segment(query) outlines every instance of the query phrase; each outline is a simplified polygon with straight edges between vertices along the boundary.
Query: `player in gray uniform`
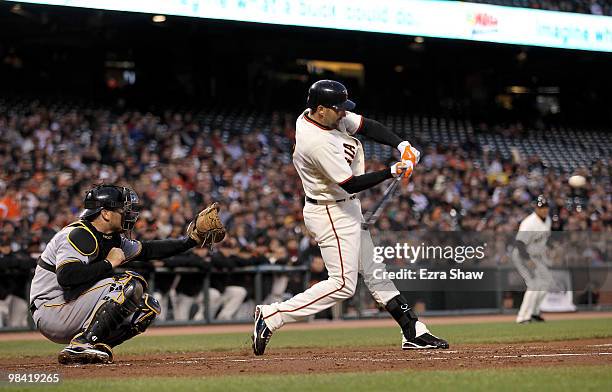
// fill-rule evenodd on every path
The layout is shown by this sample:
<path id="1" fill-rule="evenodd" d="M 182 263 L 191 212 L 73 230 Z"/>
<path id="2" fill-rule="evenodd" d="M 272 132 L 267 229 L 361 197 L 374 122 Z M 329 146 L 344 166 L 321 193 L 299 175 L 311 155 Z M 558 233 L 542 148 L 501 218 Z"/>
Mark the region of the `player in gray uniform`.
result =
<path id="1" fill-rule="evenodd" d="M 109 363 L 113 361 L 112 348 L 144 331 L 161 311 L 160 305 L 153 297 L 146 293 L 147 283 L 141 275 L 131 271 L 120 273 L 114 272 L 114 268 L 134 259 L 144 260 L 165 258 L 185 251 L 195 246 L 209 245 L 222 239 L 225 232 L 218 218 L 218 210 L 215 203 L 197 215 L 184 238 L 147 241 L 133 240 L 123 235 L 134 227 L 139 215 L 139 200 L 137 194 L 129 188 L 110 185 L 100 185 L 87 192 L 85 199 L 85 208 L 77 221 L 70 224 L 58 232 L 50 241 L 40 257 L 31 286 L 30 299 L 30 308 L 35 325 L 46 338 L 58 343 L 70 343 L 59 353 L 58 360 L 61 364 L 80 363 Z M 216 225 L 219 232 L 212 237 L 194 228 L 202 222 L 203 217 L 217 219 Z"/>
<path id="2" fill-rule="evenodd" d="M 519 226 L 519 231 L 516 237 L 516 246 L 512 255 L 512 260 L 520 274 L 524 279 L 527 287 L 516 321 L 518 323 L 540 322 L 544 321 L 540 314 L 540 306 L 547 292 L 554 287 L 555 283 L 548 266 L 550 263 L 546 255 L 546 245 L 551 233 L 551 220 L 549 216 L 549 207 L 547 199 L 541 194 L 535 202 L 535 211 L 524 219 Z"/>

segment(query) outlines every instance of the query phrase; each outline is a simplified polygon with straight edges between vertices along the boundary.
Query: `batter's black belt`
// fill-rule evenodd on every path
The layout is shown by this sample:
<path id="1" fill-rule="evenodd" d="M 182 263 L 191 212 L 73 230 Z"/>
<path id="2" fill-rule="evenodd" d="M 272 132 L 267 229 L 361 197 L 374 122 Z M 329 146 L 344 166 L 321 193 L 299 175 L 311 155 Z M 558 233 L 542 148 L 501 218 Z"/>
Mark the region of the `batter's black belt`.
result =
<path id="1" fill-rule="evenodd" d="M 311 198 L 307 196 L 305 198 L 306 202 L 317 205 L 327 205 L 332 204 L 339 203 L 355 199 L 358 195 L 353 195 L 349 197 L 344 199 L 332 200 L 318 200 Z"/>

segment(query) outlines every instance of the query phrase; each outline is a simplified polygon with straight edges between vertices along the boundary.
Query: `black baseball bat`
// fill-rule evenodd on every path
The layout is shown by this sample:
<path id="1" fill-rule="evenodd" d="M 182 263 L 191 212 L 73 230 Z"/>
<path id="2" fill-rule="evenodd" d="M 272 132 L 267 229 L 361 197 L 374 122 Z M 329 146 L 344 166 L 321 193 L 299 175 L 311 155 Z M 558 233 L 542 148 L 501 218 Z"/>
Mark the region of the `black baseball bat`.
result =
<path id="1" fill-rule="evenodd" d="M 377 221 L 385 207 L 391 199 L 393 195 L 403 176 L 401 175 L 393 179 L 392 183 L 388 186 L 383 195 L 377 204 L 371 209 L 367 212 L 364 218 L 364 223 L 362 223 L 362 230 L 366 230 Z"/>

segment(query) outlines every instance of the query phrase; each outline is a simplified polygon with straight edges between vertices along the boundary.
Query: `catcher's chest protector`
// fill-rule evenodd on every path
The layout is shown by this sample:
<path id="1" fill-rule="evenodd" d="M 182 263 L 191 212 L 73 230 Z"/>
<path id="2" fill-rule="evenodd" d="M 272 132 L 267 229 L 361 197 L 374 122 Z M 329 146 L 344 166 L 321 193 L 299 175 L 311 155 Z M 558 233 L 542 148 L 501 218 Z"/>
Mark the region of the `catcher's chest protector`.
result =
<path id="1" fill-rule="evenodd" d="M 78 252 L 89 257 L 89 264 L 103 261 L 107 256 L 112 248 L 121 248 L 121 233 L 106 234 L 100 233 L 89 221 L 81 220 L 68 225 L 75 228 L 71 231 L 68 237 L 69 241 Z"/>

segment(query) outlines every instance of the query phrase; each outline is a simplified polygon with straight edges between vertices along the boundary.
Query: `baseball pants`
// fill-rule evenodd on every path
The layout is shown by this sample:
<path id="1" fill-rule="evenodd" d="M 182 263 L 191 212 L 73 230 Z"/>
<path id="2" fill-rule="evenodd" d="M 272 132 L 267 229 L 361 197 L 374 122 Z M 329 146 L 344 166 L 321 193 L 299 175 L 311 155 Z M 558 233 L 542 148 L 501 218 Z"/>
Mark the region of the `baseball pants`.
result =
<path id="1" fill-rule="evenodd" d="M 90 320 L 98 306 L 107 301 L 112 300 L 120 302 L 123 300 L 123 284 L 127 283 L 129 276 L 123 278 L 108 278 L 99 281 L 75 299 L 67 302 L 61 297 L 42 303 L 36 302 L 37 309 L 32 316 L 35 324 L 41 333 L 50 340 L 57 343 L 69 343 L 73 337 L 89 324 Z"/>
<path id="2" fill-rule="evenodd" d="M 516 322 L 518 323 L 530 320 L 533 315 L 539 315 L 540 311 L 540 306 L 549 290 L 555 286 L 554 279 L 548 267 L 542 261 L 534 261 L 533 264 L 536 268 L 528 266 L 529 260 L 523 260 L 519 255 L 516 249 L 512 255 L 512 259 L 519 273 L 523 278 L 527 287 L 522 300 L 521 306 L 517 315 Z"/>
<path id="3" fill-rule="evenodd" d="M 362 274 L 365 283 L 375 299 L 383 305 L 399 294 L 393 283 L 389 280 L 374 279 L 373 271 L 382 265 L 373 263 L 374 245 L 369 231 L 360 229 L 363 221 L 360 200 L 354 199 L 343 202 L 324 205 L 306 203 L 303 211 L 306 228 L 311 232 L 318 244 L 328 273 L 328 279 L 317 283 L 305 291 L 286 301 L 263 306 L 262 310 L 266 324 L 272 331 L 279 329 L 287 322 L 293 322 L 315 314 L 353 296 L 356 288 L 358 273 Z"/>

